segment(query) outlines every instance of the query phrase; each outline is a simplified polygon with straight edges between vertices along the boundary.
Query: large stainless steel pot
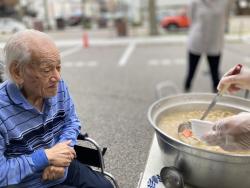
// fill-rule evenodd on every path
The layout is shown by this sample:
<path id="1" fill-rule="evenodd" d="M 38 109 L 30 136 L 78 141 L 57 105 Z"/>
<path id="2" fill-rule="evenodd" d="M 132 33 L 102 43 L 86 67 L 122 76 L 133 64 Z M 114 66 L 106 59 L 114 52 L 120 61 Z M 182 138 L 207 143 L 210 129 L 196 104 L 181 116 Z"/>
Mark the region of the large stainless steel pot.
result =
<path id="1" fill-rule="evenodd" d="M 213 94 L 199 93 L 195 93 L 191 94 L 181 94 L 160 99 L 150 106 L 148 113 L 148 118 L 156 133 L 158 143 L 163 154 L 163 161 L 166 166 L 176 166 L 182 174 L 186 183 L 202 188 L 250 188 L 250 180 L 249 176 L 250 172 L 250 155 L 226 154 L 217 153 L 193 147 L 182 142 L 168 135 L 159 129 L 157 125 L 162 115 L 170 110 L 180 111 L 184 110 L 205 109 L 211 101 L 214 96 Z M 250 111 L 250 101 L 241 98 L 229 96 L 222 96 L 219 100 L 215 108 L 220 109 L 230 109 L 237 112 L 246 111 Z"/>

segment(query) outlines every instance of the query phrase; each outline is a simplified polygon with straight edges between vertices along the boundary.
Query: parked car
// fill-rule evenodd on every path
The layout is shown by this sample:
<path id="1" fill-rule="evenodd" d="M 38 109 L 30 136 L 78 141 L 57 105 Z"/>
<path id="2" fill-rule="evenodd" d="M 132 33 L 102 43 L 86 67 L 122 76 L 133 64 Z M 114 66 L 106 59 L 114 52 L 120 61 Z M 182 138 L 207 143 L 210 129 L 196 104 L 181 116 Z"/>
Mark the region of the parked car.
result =
<path id="1" fill-rule="evenodd" d="M 74 13 L 67 18 L 66 20 L 68 25 L 71 26 L 75 26 L 83 24 L 85 25 L 86 24 L 90 24 L 91 20 L 92 19 L 86 16 L 81 13 L 77 13 L 79 12 L 75 13 Z"/>
<path id="2" fill-rule="evenodd" d="M 170 31 L 177 31 L 179 29 L 184 28 L 188 28 L 190 26 L 190 22 L 186 14 L 187 13 L 182 12 L 182 13 L 175 15 L 166 16 L 162 19 L 160 23 L 161 27 L 162 27 L 167 30 Z"/>
<path id="3" fill-rule="evenodd" d="M 0 18 L 0 33 L 14 33 L 18 31 L 25 30 L 26 28 L 26 26 L 22 23 L 14 19 L 10 18 Z"/>
<path id="4" fill-rule="evenodd" d="M 73 15 L 69 17 L 67 23 L 68 21 L 68 25 L 71 26 L 76 26 L 80 24 L 81 24 L 82 20 L 82 15 Z"/>

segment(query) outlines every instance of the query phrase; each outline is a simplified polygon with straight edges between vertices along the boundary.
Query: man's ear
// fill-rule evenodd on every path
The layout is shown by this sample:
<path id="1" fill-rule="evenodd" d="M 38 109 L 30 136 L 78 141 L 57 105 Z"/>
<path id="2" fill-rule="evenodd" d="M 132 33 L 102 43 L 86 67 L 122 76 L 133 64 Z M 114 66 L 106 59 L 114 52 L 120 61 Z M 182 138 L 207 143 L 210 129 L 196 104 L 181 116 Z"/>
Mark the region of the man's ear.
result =
<path id="1" fill-rule="evenodd" d="M 22 85 L 23 81 L 22 72 L 21 68 L 17 61 L 15 61 L 11 63 L 9 69 L 10 75 L 14 82 L 19 85 Z"/>

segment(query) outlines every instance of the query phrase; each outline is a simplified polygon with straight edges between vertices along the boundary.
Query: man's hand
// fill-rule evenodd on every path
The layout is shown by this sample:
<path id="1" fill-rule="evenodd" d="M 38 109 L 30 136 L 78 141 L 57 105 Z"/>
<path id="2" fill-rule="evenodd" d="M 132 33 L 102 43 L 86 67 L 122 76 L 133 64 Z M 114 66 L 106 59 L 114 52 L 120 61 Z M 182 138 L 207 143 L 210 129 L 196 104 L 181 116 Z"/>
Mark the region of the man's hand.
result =
<path id="1" fill-rule="evenodd" d="M 63 177 L 64 176 L 65 168 L 63 167 L 51 166 L 49 166 L 45 168 L 42 175 L 42 178 L 44 181 L 49 180 L 55 180 Z"/>
<path id="2" fill-rule="evenodd" d="M 69 166 L 71 162 L 76 156 L 76 154 L 74 150 L 70 145 L 71 141 L 66 141 L 57 144 L 51 148 L 49 149 L 45 149 L 45 152 L 47 157 L 49 161 L 49 164 L 52 165 L 61 167 L 65 167 Z"/>

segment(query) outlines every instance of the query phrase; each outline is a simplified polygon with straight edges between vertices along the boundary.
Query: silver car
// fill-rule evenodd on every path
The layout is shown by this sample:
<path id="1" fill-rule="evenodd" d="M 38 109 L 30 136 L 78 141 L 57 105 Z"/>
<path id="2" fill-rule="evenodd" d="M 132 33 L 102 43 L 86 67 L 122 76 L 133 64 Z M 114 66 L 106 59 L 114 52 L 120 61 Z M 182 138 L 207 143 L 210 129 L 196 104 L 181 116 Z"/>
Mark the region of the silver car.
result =
<path id="1" fill-rule="evenodd" d="M 26 27 L 23 23 L 16 20 L 12 18 L 0 18 L 0 33 L 5 34 L 11 34 L 16 32 L 21 31 L 26 29 Z"/>

